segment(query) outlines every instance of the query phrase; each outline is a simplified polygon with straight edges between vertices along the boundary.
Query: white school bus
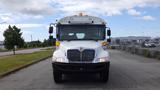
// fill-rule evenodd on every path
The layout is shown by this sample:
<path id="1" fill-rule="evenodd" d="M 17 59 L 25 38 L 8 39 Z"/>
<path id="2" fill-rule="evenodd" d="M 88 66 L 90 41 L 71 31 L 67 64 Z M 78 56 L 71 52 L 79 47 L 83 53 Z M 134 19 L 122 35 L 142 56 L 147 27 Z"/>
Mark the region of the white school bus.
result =
<path id="1" fill-rule="evenodd" d="M 49 33 L 53 33 L 53 29 L 56 33 L 56 49 L 53 54 L 52 60 L 53 72 L 54 82 L 58 83 L 63 81 L 63 75 L 71 73 L 71 74 L 78 73 L 99 73 L 100 78 L 103 82 L 107 82 L 109 77 L 109 69 L 110 63 L 109 54 L 106 48 L 107 46 L 111 41 L 110 37 L 111 35 L 111 31 L 106 22 L 102 19 L 101 18 L 92 16 L 84 15 L 83 16 L 82 13 L 79 15 L 70 16 L 62 18 L 55 23 L 51 23 L 49 29 Z"/>

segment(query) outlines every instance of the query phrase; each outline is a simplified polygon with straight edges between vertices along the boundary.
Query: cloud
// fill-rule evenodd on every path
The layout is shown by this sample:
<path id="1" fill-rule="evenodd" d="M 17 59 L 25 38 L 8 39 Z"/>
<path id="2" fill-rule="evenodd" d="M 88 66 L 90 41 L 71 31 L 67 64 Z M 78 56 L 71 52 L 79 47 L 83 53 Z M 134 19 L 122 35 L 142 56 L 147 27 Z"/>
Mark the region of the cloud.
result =
<path id="1" fill-rule="evenodd" d="M 129 11 L 128 9 L 128 14 L 134 16 L 140 16 L 141 14 L 141 12 L 139 12 L 134 9 L 130 9 Z"/>
<path id="2" fill-rule="evenodd" d="M 40 19 L 44 17 L 41 15 L 37 15 L 33 17 L 36 19 Z"/>
<path id="3" fill-rule="evenodd" d="M 40 19 L 44 18 L 45 15 L 52 15 L 54 11 L 53 7 L 50 4 L 51 0 L 0 0 L 0 22 L 15 23 L 24 21 L 30 19 L 28 20 Z"/>
<path id="4" fill-rule="evenodd" d="M 18 12 L 24 14 L 39 15 L 45 15 L 52 14 L 53 12 L 53 8 L 49 5 L 50 1 L 51 0 L 1 0 L 0 3 L 1 7 L 3 7 L 8 10 L 12 12 Z"/>
<path id="5" fill-rule="evenodd" d="M 23 20 L 29 20 L 27 19 L 31 20 L 36 19 L 41 19 L 45 17 L 42 15 L 29 15 L 17 13 L 1 13 L 0 16 L 0 24 L 1 22 L 12 23 L 16 23 Z"/>
<path id="6" fill-rule="evenodd" d="M 4 33 L 0 31 L 0 41 L 3 41 L 4 39 L 3 34 Z"/>
<path id="7" fill-rule="evenodd" d="M 148 15 L 143 16 L 141 12 L 137 11 L 134 9 L 130 9 L 129 11 L 128 9 L 128 14 L 132 16 L 134 16 L 138 19 L 148 21 L 152 21 L 156 19 L 152 16 Z"/>
<path id="8" fill-rule="evenodd" d="M 56 5 L 53 6 L 58 9 L 60 11 L 67 13 L 72 14 L 76 12 L 81 12 L 81 11 L 83 12 L 101 15 L 111 16 L 115 15 L 119 15 L 123 14 L 123 11 L 130 10 L 128 11 L 129 15 L 131 15 L 136 16 L 142 14 L 134 9 L 137 7 L 139 7 L 139 8 L 143 7 L 147 7 L 160 6 L 160 1 L 158 0 L 52 0 Z"/>
<path id="9" fill-rule="evenodd" d="M 149 15 L 145 16 L 143 16 L 140 18 L 146 21 L 151 21 L 155 20 L 155 18 Z"/>
<path id="10" fill-rule="evenodd" d="M 3 22 L 14 22 L 14 20 L 11 13 L 2 13 L 4 14 L 0 14 L 0 21 Z"/>
<path id="11" fill-rule="evenodd" d="M 122 15 L 125 12 L 123 11 L 128 11 L 128 14 L 134 16 L 139 16 L 142 14 L 134 8 L 151 7 L 159 7 L 160 5 L 160 0 L 0 0 L 0 8 L 5 11 L 12 13 L 12 16 L 4 16 L 0 18 L 4 20 L 5 21 L 14 22 L 14 21 L 26 19 L 30 18 L 37 19 L 41 19 L 45 16 L 48 15 L 52 15 L 57 13 L 65 15 L 71 15 L 76 14 L 79 12 L 84 12 L 87 14 L 89 14 L 97 16 L 101 15 L 106 16 Z M 20 18 L 18 19 L 16 18 L 17 15 Z"/>
<path id="12" fill-rule="evenodd" d="M 26 35 L 30 34 L 32 34 L 34 33 L 28 30 L 27 31 L 25 30 L 21 31 L 24 33 L 22 34 L 28 34 Z"/>
<path id="13" fill-rule="evenodd" d="M 1 24 L 0 29 L 1 30 L 6 30 L 4 29 L 8 28 L 9 25 L 14 26 L 14 25 L 18 27 L 18 28 L 25 29 L 36 28 L 40 28 L 48 26 L 44 24 Z"/>

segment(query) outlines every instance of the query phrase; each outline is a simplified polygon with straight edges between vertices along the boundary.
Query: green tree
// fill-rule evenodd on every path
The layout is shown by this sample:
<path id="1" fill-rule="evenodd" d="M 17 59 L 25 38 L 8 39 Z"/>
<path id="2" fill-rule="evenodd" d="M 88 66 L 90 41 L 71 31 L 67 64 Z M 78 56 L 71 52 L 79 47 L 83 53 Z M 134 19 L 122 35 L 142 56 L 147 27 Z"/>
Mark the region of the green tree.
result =
<path id="1" fill-rule="evenodd" d="M 44 39 L 43 43 L 42 44 L 43 47 L 51 46 L 55 46 L 56 39 L 54 38 L 52 39 Z"/>
<path id="2" fill-rule="evenodd" d="M 9 50 L 13 49 L 13 54 L 15 54 L 15 46 L 17 46 L 17 48 L 22 48 L 24 45 L 24 39 L 22 37 L 22 33 L 20 31 L 22 30 L 20 29 L 15 26 L 11 27 L 10 24 L 6 30 L 3 35 L 5 38 L 4 42 L 5 48 Z"/>

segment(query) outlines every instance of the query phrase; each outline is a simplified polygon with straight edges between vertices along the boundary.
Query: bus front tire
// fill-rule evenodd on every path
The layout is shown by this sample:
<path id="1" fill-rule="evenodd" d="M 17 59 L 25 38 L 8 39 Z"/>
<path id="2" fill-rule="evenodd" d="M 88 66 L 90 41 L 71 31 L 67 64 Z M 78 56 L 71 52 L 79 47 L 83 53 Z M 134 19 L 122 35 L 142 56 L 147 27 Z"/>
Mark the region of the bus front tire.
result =
<path id="1" fill-rule="evenodd" d="M 57 71 L 55 71 L 53 72 L 54 80 L 56 83 L 61 83 L 62 81 L 62 73 Z"/>

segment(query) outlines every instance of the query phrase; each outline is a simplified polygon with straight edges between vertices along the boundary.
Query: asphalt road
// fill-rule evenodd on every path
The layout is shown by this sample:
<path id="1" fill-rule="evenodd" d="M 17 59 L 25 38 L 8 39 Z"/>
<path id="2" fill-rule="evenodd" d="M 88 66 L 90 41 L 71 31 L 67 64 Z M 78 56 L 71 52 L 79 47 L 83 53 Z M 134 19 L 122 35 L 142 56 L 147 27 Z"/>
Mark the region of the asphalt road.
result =
<path id="1" fill-rule="evenodd" d="M 60 84 L 56 84 L 53 80 L 52 73 L 51 63 L 50 59 L 43 61 L 24 69 L 19 71 L 15 73 L 0 79 L 0 90 L 160 90 L 160 61 L 152 59 L 145 58 L 140 56 L 128 54 L 129 53 L 123 52 L 110 50 L 111 60 L 110 75 L 109 82 L 107 83 L 103 83 L 99 82 L 99 78 L 95 75 L 76 75 L 66 76 L 65 78 L 65 82 Z"/>
<path id="2" fill-rule="evenodd" d="M 44 48 L 34 48 L 32 49 L 17 50 L 16 53 L 17 54 L 21 54 L 32 53 L 38 51 L 42 50 L 40 49 L 46 49 Z M 0 56 L 12 55 L 13 53 L 13 51 L 9 51 L 5 52 L 0 52 Z M 47 48 L 47 47 L 46 46 L 46 48 Z"/>

